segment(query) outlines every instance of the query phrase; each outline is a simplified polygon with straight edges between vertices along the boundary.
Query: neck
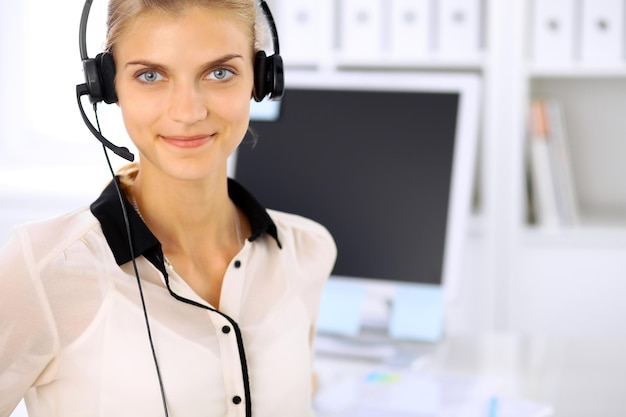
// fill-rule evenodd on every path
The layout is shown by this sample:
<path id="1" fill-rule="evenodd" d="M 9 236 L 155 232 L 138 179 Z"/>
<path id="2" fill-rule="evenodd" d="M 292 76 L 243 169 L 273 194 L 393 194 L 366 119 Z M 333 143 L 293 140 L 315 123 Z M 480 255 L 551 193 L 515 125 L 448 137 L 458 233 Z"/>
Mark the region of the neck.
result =
<path id="1" fill-rule="evenodd" d="M 133 185 L 132 192 L 138 208 L 147 225 L 163 245 L 164 252 L 173 255 L 183 253 L 193 256 L 194 252 L 204 253 L 208 250 L 231 252 L 240 249 L 243 244 L 243 236 L 239 211 L 229 198 L 226 174 L 199 181 L 161 180 L 151 181 L 152 177 L 142 176 L 140 171 Z"/>

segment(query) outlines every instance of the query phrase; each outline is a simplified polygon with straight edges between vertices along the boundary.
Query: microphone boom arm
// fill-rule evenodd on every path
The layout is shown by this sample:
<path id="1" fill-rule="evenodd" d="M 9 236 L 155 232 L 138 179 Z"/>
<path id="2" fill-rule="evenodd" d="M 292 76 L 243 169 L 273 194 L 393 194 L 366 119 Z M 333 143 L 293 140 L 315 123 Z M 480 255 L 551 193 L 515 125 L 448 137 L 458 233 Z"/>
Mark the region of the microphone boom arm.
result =
<path id="1" fill-rule="evenodd" d="M 93 125 L 86 115 L 81 100 L 81 96 L 90 94 L 86 84 L 80 84 L 76 86 L 77 101 L 79 109 L 84 122 L 90 131 L 104 146 L 112 151 L 119 156 L 131 162 L 134 160 L 134 155 L 125 147 L 118 147 L 102 136 L 102 135 Z"/>

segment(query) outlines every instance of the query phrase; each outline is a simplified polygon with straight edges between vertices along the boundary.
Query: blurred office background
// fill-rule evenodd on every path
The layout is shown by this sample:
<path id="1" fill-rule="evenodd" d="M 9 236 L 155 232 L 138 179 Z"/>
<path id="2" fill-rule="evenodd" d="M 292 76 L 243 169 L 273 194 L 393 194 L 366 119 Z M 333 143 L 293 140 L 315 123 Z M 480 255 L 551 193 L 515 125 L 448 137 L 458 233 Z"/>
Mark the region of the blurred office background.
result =
<path id="1" fill-rule="evenodd" d="M 526 359 L 515 363 L 520 375 L 531 374 L 519 389 L 526 398 L 554 405 L 555 417 L 626 416 L 626 302 L 626 139 L 626 85 L 625 4 L 624 0 L 270 0 L 269 4 L 276 18 L 287 72 L 301 69 L 314 70 L 319 77 L 341 70 L 397 71 L 476 74 L 481 78 L 480 131 L 472 193 L 473 203 L 462 256 L 455 260 L 461 272 L 457 294 L 446 308 L 446 335 L 450 337 L 484 339 L 503 337 L 515 341 L 515 352 Z M 82 124 L 76 104 L 75 85 L 84 82 L 78 50 L 78 27 L 83 1 L 74 0 L 58 3 L 40 0 L 0 3 L 0 239 L 4 242 L 14 224 L 46 217 L 90 203 L 110 178 L 101 147 Z M 562 119 L 551 119 L 551 132 L 559 132 L 566 139 L 567 181 L 575 188 L 568 206 L 576 215 L 565 218 L 558 186 L 546 187 L 545 168 L 557 177 L 555 163 L 536 169 L 532 105 L 539 98 L 558 104 Z M 100 106 L 100 121 L 105 135 L 121 145 L 133 147 L 123 129 L 116 106 Z M 91 57 L 102 50 L 106 1 L 94 1 L 88 45 Z M 113 156 L 114 168 L 125 163 Z M 540 190 L 551 189 L 554 196 Z"/>

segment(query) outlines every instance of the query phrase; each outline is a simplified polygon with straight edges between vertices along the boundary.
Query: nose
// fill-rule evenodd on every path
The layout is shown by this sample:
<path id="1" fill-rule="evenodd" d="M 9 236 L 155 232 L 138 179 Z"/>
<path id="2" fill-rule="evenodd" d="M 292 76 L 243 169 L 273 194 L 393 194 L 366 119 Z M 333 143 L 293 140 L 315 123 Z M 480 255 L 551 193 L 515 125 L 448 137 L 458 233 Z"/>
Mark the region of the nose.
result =
<path id="1" fill-rule="evenodd" d="M 187 124 L 193 124 L 206 118 L 208 114 L 208 111 L 200 86 L 195 83 L 182 83 L 172 87 L 170 104 L 168 114 L 171 119 L 177 122 Z"/>

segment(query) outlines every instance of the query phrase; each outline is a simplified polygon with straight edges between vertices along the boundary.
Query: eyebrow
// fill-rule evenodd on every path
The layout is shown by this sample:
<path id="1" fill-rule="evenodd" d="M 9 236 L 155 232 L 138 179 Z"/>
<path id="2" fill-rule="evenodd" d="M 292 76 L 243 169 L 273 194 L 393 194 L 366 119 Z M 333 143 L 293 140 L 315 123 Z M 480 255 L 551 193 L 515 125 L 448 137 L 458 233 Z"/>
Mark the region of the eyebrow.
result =
<path id="1" fill-rule="evenodd" d="M 227 62 L 233 59 L 243 59 L 243 56 L 239 54 L 229 54 L 222 57 L 212 61 L 205 63 L 202 67 L 203 70 L 225 64 Z M 130 66 L 139 65 L 156 69 L 156 70 L 167 71 L 167 66 L 154 62 L 147 60 L 135 60 L 127 62 L 124 66 L 126 68 Z"/>

